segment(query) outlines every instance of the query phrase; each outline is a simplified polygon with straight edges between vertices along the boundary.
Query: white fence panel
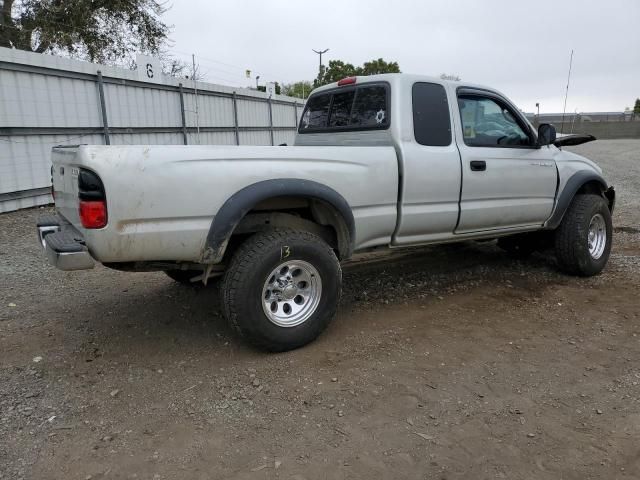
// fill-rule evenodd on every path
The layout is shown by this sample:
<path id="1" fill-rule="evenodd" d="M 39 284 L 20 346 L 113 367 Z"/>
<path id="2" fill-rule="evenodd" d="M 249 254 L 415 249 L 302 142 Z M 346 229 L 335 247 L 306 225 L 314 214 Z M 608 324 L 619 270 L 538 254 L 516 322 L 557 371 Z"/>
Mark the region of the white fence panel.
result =
<path id="1" fill-rule="evenodd" d="M 0 213 L 50 202 L 50 149 L 56 145 L 93 144 L 175 144 L 268 145 L 293 142 L 296 125 L 296 110 L 299 118 L 304 106 L 303 100 L 277 95 L 270 99 L 265 93 L 243 88 L 236 88 L 197 82 L 197 116 L 196 111 L 196 89 L 191 81 L 165 77 L 161 83 L 141 82 L 134 71 L 0 47 Z"/>

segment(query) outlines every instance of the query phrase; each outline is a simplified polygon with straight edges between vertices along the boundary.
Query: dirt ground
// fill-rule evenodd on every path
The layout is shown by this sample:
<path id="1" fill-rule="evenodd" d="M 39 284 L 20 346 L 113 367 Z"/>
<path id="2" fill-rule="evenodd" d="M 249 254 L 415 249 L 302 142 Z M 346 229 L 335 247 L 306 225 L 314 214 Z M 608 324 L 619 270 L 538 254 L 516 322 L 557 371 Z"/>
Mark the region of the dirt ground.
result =
<path id="1" fill-rule="evenodd" d="M 216 288 L 183 288 L 160 273 L 123 273 L 101 268 L 80 272 L 60 272 L 48 266 L 35 241 L 34 220 L 42 209 L 0 215 L 0 479 L 269 479 L 493 479 L 638 479 L 640 470 L 640 140 L 597 141 L 574 149 L 600 162 L 618 193 L 613 254 L 603 275 L 582 280 L 557 273 L 552 256 L 539 254 L 523 261 L 511 260 L 492 243 L 469 243 L 395 253 L 384 261 L 373 255 L 345 266 L 345 290 L 338 317 L 321 338 L 303 349 L 282 354 L 267 354 L 252 350 L 234 336 L 221 317 Z"/>

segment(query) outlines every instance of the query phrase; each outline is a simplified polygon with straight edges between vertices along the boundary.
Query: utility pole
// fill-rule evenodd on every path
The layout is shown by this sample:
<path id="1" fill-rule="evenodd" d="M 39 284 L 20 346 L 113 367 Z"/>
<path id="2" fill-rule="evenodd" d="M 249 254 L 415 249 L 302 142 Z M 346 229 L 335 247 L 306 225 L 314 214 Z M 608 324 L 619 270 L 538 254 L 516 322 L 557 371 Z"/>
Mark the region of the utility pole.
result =
<path id="1" fill-rule="evenodd" d="M 196 127 L 197 135 L 196 140 L 198 144 L 200 144 L 200 140 L 199 136 L 200 132 L 199 121 L 198 95 L 197 86 L 196 75 L 196 71 L 195 54 L 192 54 L 192 78 L 194 86 L 195 102 L 195 107 Z"/>
<path id="2" fill-rule="evenodd" d="M 567 101 L 569 87 L 571 71 L 572 67 L 572 61 L 574 50 L 573 52 L 573 48 L 571 51 L 569 67 L 568 77 L 565 96 L 563 111 L 560 134 L 561 133 L 563 133 L 563 127 L 566 109 L 566 105 Z"/>
<path id="3" fill-rule="evenodd" d="M 322 55 L 327 52 L 329 51 L 328 47 L 327 49 L 320 51 L 313 49 L 311 50 L 314 52 L 319 55 L 319 68 L 318 79 L 319 81 L 322 73 Z"/>

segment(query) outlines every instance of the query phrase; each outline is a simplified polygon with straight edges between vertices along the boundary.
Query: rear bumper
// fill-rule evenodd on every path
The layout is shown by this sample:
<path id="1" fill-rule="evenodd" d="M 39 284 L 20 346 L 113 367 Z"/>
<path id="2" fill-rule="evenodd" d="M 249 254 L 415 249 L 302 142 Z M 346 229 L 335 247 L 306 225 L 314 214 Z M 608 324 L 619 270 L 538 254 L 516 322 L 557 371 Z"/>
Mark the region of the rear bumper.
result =
<path id="1" fill-rule="evenodd" d="M 38 240 L 44 251 L 50 263 L 55 267 L 62 270 L 77 270 L 90 269 L 94 267 L 95 261 L 91 256 L 80 233 L 70 224 L 61 217 L 57 215 L 47 215 L 39 218 L 37 224 L 37 230 Z"/>

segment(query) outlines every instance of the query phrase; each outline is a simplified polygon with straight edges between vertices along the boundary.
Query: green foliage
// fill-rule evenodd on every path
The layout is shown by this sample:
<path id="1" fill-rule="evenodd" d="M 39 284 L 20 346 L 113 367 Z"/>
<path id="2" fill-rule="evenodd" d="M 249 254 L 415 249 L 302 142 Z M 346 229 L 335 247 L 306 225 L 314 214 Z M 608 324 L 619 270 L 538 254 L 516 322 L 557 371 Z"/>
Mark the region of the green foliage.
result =
<path id="1" fill-rule="evenodd" d="M 328 67 L 322 65 L 318 77 L 314 82 L 314 87 L 320 86 L 335 82 L 346 77 L 353 76 L 360 76 L 373 75 L 385 73 L 400 73 L 400 68 L 397 62 L 387 62 L 381 58 L 367 62 L 360 66 L 355 66 L 349 63 L 346 63 L 340 60 L 330 60 Z"/>
<path id="2" fill-rule="evenodd" d="M 313 86 L 312 82 L 306 81 L 300 81 L 289 84 L 283 85 L 282 90 L 284 95 L 301 98 L 307 98 L 314 87 Z"/>
<path id="3" fill-rule="evenodd" d="M 358 69 L 356 75 L 373 75 L 387 73 L 401 73 L 400 68 L 397 62 L 387 62 L 380 58 L 379 59 L 364 63 L 363 66 Z"/>
<path id="4" fill-rule="evenodd" d="M 634 105 L 633 111 L 634 115 L 640 115 L 640 98 L 637 98 Z"/>
<path id="5" fill-rule="evenodd" d="M 64 53 L 74 57 L 102 63 L 126 63 L 137 53 L 157 54 L 166 40 L 170 28 L 158 18 L 165 12 L 164 2 L 156 0 L 4 0 L 0 17 L 0 46 L 32 51 L 40 53 Z"/>

